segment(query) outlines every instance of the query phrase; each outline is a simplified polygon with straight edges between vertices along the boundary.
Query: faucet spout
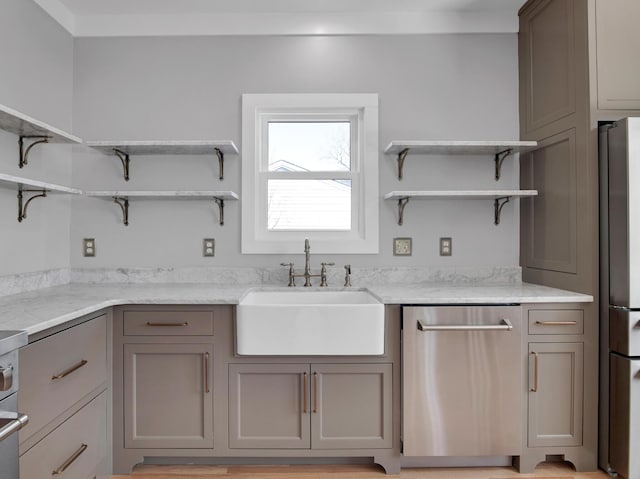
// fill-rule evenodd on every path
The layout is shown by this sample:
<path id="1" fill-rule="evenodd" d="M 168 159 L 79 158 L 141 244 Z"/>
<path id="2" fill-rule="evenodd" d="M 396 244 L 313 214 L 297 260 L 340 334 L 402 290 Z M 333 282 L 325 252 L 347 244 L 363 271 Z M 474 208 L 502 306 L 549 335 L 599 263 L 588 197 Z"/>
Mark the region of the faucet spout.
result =
<path id="1" fill-rule="evenodd" d="M 305 244 L 304 248 L 305 256 L 305 267 L 304 272 L 305 282 L 304 286 L 311 286 L 310 279 L 311 274 L 310 269 L 310 243 L 308 238 L 305 238 Z"/>

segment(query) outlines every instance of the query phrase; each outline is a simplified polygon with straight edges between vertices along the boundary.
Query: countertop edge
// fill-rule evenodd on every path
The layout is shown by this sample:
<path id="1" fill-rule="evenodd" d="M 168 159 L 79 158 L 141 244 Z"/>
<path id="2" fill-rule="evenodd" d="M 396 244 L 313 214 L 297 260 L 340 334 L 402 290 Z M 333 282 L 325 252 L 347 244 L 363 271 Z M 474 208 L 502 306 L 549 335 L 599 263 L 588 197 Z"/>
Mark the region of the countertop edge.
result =
<path id="1" fill-rule="evenodd" d="M 0 329 L 23 330 L 33 335 L 110 307 L 131 304 L 165 304 L 236 305 L 249 290 L 287 289 L 277 286 L 255 285 L 239 285 L 227 287 L 200 284 L 196 285 L 175 284 L 153 285 L 136 285 L 126 284 L 96 285 L 72 283 L 0 298 Z M 414 285 L 378 285 L 352 289 L 368 291 L 381 302 L 389 305 L 497 304 L 589 303 L 593 301 L 593 296 L 528 283 L 472 285 L 430 284 Z"/>

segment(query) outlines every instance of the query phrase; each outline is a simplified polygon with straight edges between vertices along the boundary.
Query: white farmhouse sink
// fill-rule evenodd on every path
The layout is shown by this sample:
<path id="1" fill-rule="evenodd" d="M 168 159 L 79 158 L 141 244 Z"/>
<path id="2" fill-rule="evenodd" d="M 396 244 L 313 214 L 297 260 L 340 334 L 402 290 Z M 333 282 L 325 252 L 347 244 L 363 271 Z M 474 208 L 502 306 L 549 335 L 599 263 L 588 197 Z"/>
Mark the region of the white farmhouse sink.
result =
<path id="1" fill-rule="evenodd" d="M 251 291 L 238 304 L 236 317 L 237 351 L 238 355 L 341 355 L 384 355 L 384 305 L 369 293 L 364 291 Z"/>

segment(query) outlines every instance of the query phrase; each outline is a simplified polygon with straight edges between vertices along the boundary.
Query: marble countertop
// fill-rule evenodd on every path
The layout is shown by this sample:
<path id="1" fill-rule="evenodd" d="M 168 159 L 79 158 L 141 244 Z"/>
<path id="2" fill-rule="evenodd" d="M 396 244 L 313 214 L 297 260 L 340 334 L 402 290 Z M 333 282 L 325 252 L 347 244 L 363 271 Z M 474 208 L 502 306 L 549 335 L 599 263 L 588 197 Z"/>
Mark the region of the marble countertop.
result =
<path id="1" fill-rule="evenodd" d="M 29 334 L 34 334 L 77 318 L 111 306 L 127 304 L 237 304 L 250 289 L 271 290 L 287 288 L 259 285 L 241 285 L 225 286 L 202 283 L 144 284 L 86 284 L 72 283 L 28 292 L 0 297 L 0 330 L 24 330 Z M 369 286 L 365 288 L 385 304 L 462 304 L 466 303 L 485 304 L 570 302 L 593 302 L 592 296 L 527 283 L 464 285 L 445 283 L 426 283 L 422 284 L 397 284 Z M 305 291 L 300 286 L 295 290 Z"/>

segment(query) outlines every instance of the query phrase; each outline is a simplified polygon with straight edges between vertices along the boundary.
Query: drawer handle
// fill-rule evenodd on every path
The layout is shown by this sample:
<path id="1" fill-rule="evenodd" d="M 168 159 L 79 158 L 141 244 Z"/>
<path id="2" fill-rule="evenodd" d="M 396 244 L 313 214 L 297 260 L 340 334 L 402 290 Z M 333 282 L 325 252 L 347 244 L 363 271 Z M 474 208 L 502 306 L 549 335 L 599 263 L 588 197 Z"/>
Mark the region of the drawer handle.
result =
<path id="1" fill-rule="evenodd" d="M 536 324 L 544 326 L 573 326 L 577 325 L 577 321 L 536 321 Z"/>
<path id="2" fill-rule="evenodd" d="M 64 371 L 58 374 L 52 376 L 52 380 L 58 380 L 63 378 L 69 375 L 75 371 L 79 369 L 88 363 L 88 361 L 83 359 L 79 363 Z"/>
<path id="3" fill-rule="evenodd" d="M 146 325 L 152 327 L 184 327 L 188 326 L 188 322 L 176 322 L 172 323 L 162 322 L 146 322 Z"/>
<path id="4" fill-rule="evenodd" d="M 0 443 L 6 439 L 10 436 L 24 427 L 28 423 L 29 419 L 27 415 L 16 413 L 17 417 L 9 422 L 0 429 Z"/>
<path id="5" fill-rule="evenodd" d="M 531 392 L 537 392 L 538 388 L 538 355 L 535 351 L 530 353 L 534 360 L 532 365 L 530 360 L 530 379 L 533 375 L 533 385 L 529 387 Z M 531 366 L 533 366 L 533 373 L 531 370 Z"/>
<path id="6" fill-rule="evenodd" d="M 81 447 L 60 466 L 52 472 L 52 475 L 59 475 L 65 472 L 65 470 L 75 462 L 78 458 L 88 447 L 86 444 L 82 444 Z"/>
<path id="7" fill-rule="evenodd" d="M 431 325 L 426 323 L 419 319 L 417 323 L 418 330 L 423 331 L 513 331 L 513 324 L 507 319 L 502 319 L 500 325 L 469 325 L 463 324 L 441 325 Z"/>

